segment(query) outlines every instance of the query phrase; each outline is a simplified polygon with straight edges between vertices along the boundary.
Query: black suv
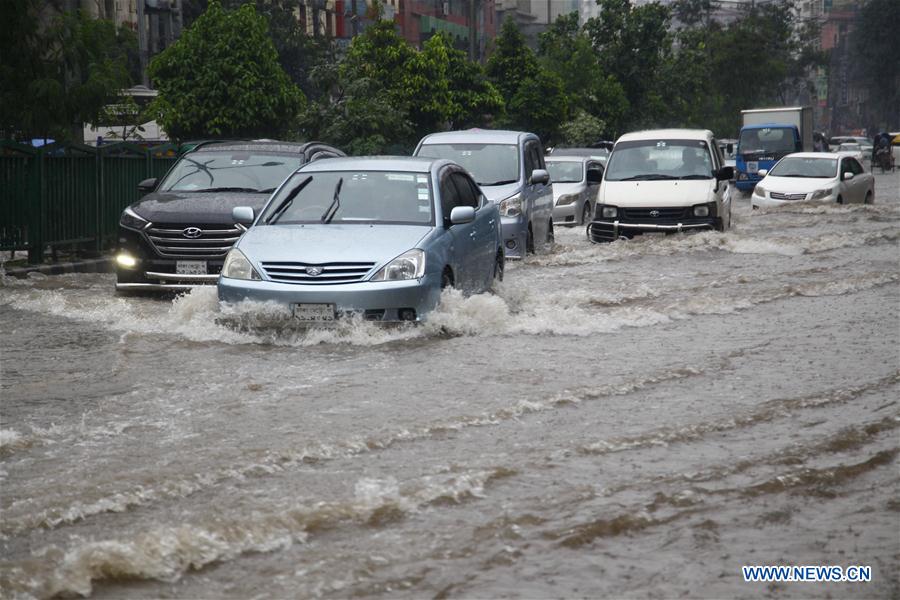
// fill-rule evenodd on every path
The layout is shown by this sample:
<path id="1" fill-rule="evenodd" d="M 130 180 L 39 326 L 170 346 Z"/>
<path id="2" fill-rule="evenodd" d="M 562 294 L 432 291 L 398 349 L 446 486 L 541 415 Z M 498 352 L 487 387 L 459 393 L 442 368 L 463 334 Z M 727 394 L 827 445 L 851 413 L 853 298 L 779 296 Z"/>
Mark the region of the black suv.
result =
<path id="1" fill-rule="evenodd" d="M 116 256 L 117 291 L 146 290 L 150 291 L 185 290 L 199 284 L 214 284 L 222 267 L 225 255 L 246 228 L 232 220 L 232 209 L 237 206 L 251 206 L 258 213 L 272 193 L 288 176 L 304 164 L 318 159 L 345 156 L 344 152 L 319 142 L 295 143 L 272 141 L 222 141 L 202 143 L 181 157 L 161 181 L 151 179 L 141 182 L 140 189 L 151 192 L 124 210 L 119 223 L 118 248 Z"/>

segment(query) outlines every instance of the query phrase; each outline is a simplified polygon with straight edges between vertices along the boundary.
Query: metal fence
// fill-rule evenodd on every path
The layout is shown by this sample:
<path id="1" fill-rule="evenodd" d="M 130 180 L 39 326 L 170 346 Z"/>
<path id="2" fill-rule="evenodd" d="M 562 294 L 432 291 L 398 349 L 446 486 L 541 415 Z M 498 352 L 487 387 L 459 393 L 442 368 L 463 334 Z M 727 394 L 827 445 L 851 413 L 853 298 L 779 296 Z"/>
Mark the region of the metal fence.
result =
<path id="1" fill-rule="evenodd" d="M 3 140 L 0 144 L 0 250 L 27 250 L 32 263 L 40 262 L 46 249 L 64 246 L 87 248 L 98 251 L 114 245 L 118 220 L 124 208 L 139 199 L 138 183 L 146 178 L 163 176 L 178 157 L 178 147 L 172 143 L 147 149 L 125 142 L 96 147 L 74 144 L 52 144 L 39 149 Z"/>

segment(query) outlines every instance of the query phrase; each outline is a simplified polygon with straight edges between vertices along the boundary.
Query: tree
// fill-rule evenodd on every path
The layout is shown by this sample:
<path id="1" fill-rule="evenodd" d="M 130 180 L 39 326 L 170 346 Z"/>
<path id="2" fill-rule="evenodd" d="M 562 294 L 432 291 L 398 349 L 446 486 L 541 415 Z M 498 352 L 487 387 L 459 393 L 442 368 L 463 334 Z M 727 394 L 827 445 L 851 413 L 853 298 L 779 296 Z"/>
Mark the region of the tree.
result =
<path id="1" fill-rule="evenodd" d="M 0 17 L 5 25 L 0 44 L 0 125 L 10 136 L 26 139 L 36 137 L 81 141 L 84 122 L 96 122 L 105 105 L 115 101 L 122 90 L 131 84 L 128 67 L 128 53 L 136 47 L 134 36 L 125 30 L 117 30 L 112 22 L 91 18 L 81 11 L 56 13 L 51 6 L 37 0 L 10 0 L 0 4 Z"/>
<path id="2" fill-rule="evenodd" d="M 303 94 L 288 78 L 278 62 L 277 53 L 268 34 L 266 20 L 249 4 L 231 12 L 225 11 L 219 2 L 213 0 L 207 9 L 179 39 L 151 61 L 149 72 L 159 93 L 150 108 L 169 135 L 177 139 L 213 137 L 280 137 L 295 129 L 297 116 L 305 101 Z"/>
<path id="3" fill-rule="evenodd" d="M 468 60 L 466 52 L 453 48 L 445 34 L 439 34 L 432 37 L 426 44 L 425 51 L 439 44 L 446 49 L 446 73 L 448 89 L 445 116 L 451 129 L 462 129 L 470 127 L 486 125 L 492 118 L 503 116 L 504 100 L 497 88 L 488 80 L 484 68 L 478 63 Z"/>
<path id="4" fill-rule="evenodd" d="M 501 26 L 501 31 L 495 42 L 494 50 L 488 60 L 486 71 L 489 78 L 507 101 L 514 96 L 524 79 L 532 76 L 538 71 L 538 63 L 533 51 L 526 44 L 525 37 L 519 30 L 512 18 L 508 17 Z"/>
<path id="5" fill-rule="evenodd" d="M 889 128 L 900 128 L 900 47 L 900 9 L 895 0 L 869 0 L 862 6 L 857 27 L 853 34 L 852 41 L 861 80 L 870 89 L 870 100 L 874 109 L 872 118 L 877 120 L 877 124 Z"/>

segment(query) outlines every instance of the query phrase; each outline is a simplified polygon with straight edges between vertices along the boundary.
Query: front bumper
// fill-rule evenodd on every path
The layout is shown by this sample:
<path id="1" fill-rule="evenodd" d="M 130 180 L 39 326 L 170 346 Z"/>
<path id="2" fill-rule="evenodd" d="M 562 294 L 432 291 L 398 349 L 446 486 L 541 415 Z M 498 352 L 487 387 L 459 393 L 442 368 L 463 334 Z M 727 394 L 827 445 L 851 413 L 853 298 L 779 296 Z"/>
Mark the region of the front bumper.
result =
<path id="1" fill-rule="evenodd" d="M 569 226 L 578 224 L 579 216 L 575 210 L 582 205 L 578 202 L 566 205 L 555 205 L 552 214 L 552 221 L 555 226 Z"/>
<path id="2" fill-rule="evenodd" d="M 769 208 L 795 204 L 808 201 L 809 195 L 802 199 L 791 199 L 789 200 L 775 199 L 768 195 L 764 196 L 757 195 L 755 192 L 751 195 L 751 206 L 754 208 Z M 831 195 L 811 201 L 817 203 L 836 203 L 838 197 Z"/>
<path id="3" fill-rule="evenodd" d="M 117 252 L 129 255 L 137 263 L 132 267 L 126 267 L 117 263 L 116 268 L 117 279 L 116 290 L 125 291 L 146 291 L 150 292 L 187 291 L 199 285 L 215 285 L 224 262 L 224 256 L 200 256 L 188 255 L 170 258 L 158 255 L 142 233 L 120 226 Z M 201 261 L 206 263 L 207 274 L 177 274 L 177 265 L 178 261 Z"/>
<path id="4" fill-rule="evenodd" d="M 632 237 L 643 233 L 660 232 L 678 232 L 702 229 L 716 229 L 717 222 L 715 218 L 708 218 L 704 219 L 693 219 L 688 222 L 680 222 L 668 224 L 625 222 L 617 220 L 595 220 L 587 225 L 587 235 L 589 240 L 594 243 L 600 243 L 613 241 L 623 237 Z"/>
<path id="5" fill-rule="evenodd" d="M 423 277 L 416 280 L 325 285 L 310 285 L 278 283 L 269 281 L 257 281 L 239 280 L 222 277 L 218 279 L 218 295 L 220 302 L 235 303 L 247 300 L 257 302 L 274 302 L 288 307 L 293 304 L 308 303 L 334 304 L 337 314 L 363 314 L 367 319 L 383 321 L 399 321 L 401 309 L 415 309 L 416 320 L 423 320 L 424 316 L 439 304 L 441 292 L 441 275 L 437 273 L 428 273 Z"/>

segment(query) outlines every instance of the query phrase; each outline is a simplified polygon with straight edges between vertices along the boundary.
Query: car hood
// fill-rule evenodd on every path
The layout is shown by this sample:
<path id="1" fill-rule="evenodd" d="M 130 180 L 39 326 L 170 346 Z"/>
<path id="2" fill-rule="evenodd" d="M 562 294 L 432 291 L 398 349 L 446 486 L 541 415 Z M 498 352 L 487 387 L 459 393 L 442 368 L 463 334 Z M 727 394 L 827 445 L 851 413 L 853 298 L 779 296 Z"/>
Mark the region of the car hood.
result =
<path id="1" fill-rule="evenodd" d="M 815 178 L 781 177 L 773 176 L 769 175 L 757 184 L 769 191 L 773 191 L 781 193 L 809 193 L 814 191 L 832 186 L 836 183 L 835 178 Z"/>
<path id="2" fill-rule="evenodd" d="M 415 247 L 433 228 L 429 226 L 342 224 L 281 224 L 255 226 L 250 228 L 236 244 L 252 262 L 269 261 L 293 261 L 319 264 L 329 262 L 367 262 L 384 263 Z"/>
<path id="3" fill-rule="evenodd" d="M 653 181 L 603 181 L 598 197 L 598 203 L 620 206 L 632 206 L 636 207 L 651 206 L 655 207 L 682 206 L 703 203 L 711 201 L 711 193 L 715 184 L 714 178 L 707 180 L 675 180 Z"/>
<path id="4" fill-rule="evenodd" d="M 241 192 L 155 192 L 147 195 L 130 207 L 135 213 L 152 222 L 165 223 L 233 224 L 232 209 L 238 206 L 250 206 L 258 213 L 271 195 Z"/>
<path id="5" fill-rule="evenodd" d="M 554 201 L 558 200 L 561 196 L 568 194 L 578 194 L 584 191 L 585 187 L 584 183 L 559 183 L 553 182 L 553 195 Z"/>
<path id="6" fill-rule="evenodd" d="M 518 183 L 509 184 L 496 186 L 480 186 L 480 188 L 486 197 L 493 202 L 499 202 L 510 197 L 520 191 L 522 186 Z"/>

